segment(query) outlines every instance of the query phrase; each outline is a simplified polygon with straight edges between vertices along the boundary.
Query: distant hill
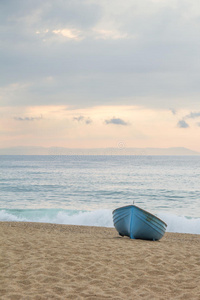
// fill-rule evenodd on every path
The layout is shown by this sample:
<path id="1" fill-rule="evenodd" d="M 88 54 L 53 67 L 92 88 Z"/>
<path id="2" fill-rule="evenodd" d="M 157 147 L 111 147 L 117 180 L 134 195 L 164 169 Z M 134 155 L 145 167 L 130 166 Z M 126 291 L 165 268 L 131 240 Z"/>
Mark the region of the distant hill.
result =
<path id="1" fill-rule="evenodd" d="M 85 149 L 57 147 L 52 147 L 48 148 L 42 147 L 15 147 L 11 148 L 0 148 L 0 155 L 200 155 L 200 152 L 198 152 L 182 147 L 160 148 L 125 148 L 127 147 L 119 148 L 105 148 Z"/>

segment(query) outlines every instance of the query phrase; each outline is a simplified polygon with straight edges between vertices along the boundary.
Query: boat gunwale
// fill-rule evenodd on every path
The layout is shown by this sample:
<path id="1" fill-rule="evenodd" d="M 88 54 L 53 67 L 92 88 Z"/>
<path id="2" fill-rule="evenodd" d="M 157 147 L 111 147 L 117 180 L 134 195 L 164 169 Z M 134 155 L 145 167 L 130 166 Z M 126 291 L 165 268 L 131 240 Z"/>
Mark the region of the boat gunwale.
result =
<path id="1" fill-rule="evenodd" d="M 153 214 L 135 205 L 126 205 L 128 206 L 123 206 L 118 208 L 114 210 L 113 210 L 112 214 L 114 214 L 114 212 L 122 208 L 128 208 L 135 207 L 144 212 L 156 218 L 161 221 L 161 222 L 165 224 L 166 228 L 167 226 L 167 224 L 162 220 Z"/>

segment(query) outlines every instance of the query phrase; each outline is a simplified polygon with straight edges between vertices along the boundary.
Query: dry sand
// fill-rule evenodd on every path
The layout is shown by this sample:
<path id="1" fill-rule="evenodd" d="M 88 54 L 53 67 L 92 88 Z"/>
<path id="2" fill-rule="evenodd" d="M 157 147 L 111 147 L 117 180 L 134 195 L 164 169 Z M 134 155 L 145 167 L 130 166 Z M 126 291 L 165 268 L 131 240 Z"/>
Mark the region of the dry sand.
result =
<path id="1" fill-rule="evenodd" d="M 72 226 L 32 223 L 18 223 L 0 222 L 0 299 L 88 299 L 191 299 L 200 299 L 200 235 L 166 233 L 162 240 L 158 242 L 135 240 L 119 237 L 115 229 L 95 227 Z"/>

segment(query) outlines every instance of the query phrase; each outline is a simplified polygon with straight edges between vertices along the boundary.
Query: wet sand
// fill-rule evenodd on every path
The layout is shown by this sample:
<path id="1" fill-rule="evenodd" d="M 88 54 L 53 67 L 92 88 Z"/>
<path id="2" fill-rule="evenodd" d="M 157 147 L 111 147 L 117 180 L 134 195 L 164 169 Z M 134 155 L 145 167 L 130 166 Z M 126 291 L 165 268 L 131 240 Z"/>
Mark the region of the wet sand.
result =
<path id="1" fill-rule="evenodd" d="M 147 299 L 200 299 L 200 235 L 168 233 L 158 242 L 135 240 L 119 237 L 115 229 L 109 228 L 29 223 L 0 222 L 0 299 L 45 299 Z"/>

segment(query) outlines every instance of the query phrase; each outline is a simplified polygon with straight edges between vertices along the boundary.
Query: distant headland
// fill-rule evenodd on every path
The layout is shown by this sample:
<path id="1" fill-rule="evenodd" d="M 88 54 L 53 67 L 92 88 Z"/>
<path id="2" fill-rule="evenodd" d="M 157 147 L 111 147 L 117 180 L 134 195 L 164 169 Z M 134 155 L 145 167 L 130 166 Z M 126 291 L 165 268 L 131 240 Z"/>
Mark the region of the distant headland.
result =
<path id="1" fill-rule="evenodd" d="M 194 151 L 187 148 L 181 147 L 159 148 L 128 148 L 124 147 L 94 148 L 83 149 L 79 148 L 52 147 L 14 147 L 10 148 L 0 148 L 0 155 L 138 155 L 142 156 L 149 155 L 200 155 L 200 152 Z"/>

